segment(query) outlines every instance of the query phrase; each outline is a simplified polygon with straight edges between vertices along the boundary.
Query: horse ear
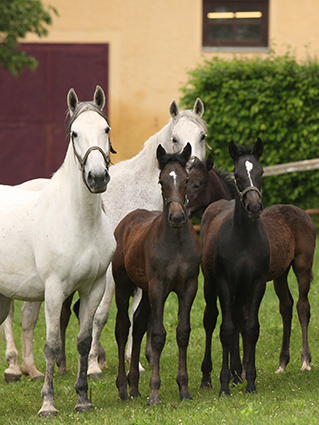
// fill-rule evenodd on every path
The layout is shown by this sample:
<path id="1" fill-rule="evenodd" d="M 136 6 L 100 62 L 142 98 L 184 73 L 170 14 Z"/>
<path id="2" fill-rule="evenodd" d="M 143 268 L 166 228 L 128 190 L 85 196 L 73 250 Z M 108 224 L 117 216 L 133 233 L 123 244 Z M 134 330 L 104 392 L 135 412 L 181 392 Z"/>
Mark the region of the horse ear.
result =
<path id="1" fill-rule="evenodd" d="M 186 162 L 188 161 L 191 155 L 191 151 L 192 149 L 190 143 L 188 142 L 184 148 L 181 155 L 183 156 Z"/>
<path id="2" fill-rule="evenodd" d="M 177 104 L 175 100 L 173 100 L 170 105 L 169 108 L 169 113 L 172 118 L 175 119 L 179 113 L 179 109 Z"/>
<path id="3" fill-rule="evenodd" d="M 203 117 L 202 116 L 204 112 L 204 105 L 200 98 L 197 98 L 194 105 L 193 112 L 199 116 L 199 117 Z"/>
<path id="4" fill-rule="evenodd" d="M 71 117 L 75 110 L 78 105 L 78 98 L 73 88 L 71 88 L 68 93 L 67 98 L 67 104 Z"/>
<path id="5" fill-rule="evenodd" d="M 263 144 L 262 140 L 258 137 L 258 138 L 254 146 L 253 153 L 257 158 L 259 160 L 263 153 Z"/>
<path id="6" fill-rule="evenodd" d="M 212 169 L 214 164 L 214 160 L 211 154 L 210 153 L 206 160 L 206 169 L 208 172 Z"/>
<path id="7" fill-rule="evenodd" d="M 103 89 L 98 85 L 97 85 L 95 90 L 94 97 L 94 102 L 97 107 L 102 111 L 105 105 L 105 95 Z"/>
<path id="8" fill-rule="evenodd" d="M 166 153 L 165 149 L 163 148 L 161 144 L 159 144 L 157 148 L 157 160 L 160 162 L 161 159 Z"/>
<path id="9" fill-rule="evenodd" d="M 233 141 L 234 140 L 230 141 L 228 148 L 229 148 L 229 152 L 230 156 L 234 162 L 237 159 L 238 149 L 236 145 Z"/>

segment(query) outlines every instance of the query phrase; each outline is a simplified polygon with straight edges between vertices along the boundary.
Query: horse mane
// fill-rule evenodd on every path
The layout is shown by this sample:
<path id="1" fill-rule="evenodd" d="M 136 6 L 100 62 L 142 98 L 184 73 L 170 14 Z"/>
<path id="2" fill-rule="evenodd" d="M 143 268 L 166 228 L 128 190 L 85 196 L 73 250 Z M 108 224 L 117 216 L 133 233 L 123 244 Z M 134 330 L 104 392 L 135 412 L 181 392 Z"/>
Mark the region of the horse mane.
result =
<path id="1" fill-rule="evenodd" d="M 235 190 L 235 182 L 233 177 L 233 173 L 223 171 L 223 170 L 216 168 L 211 169 L 215 172 L 222 182 L 225 188 L 231 197 L 232 200 L 234 198 Z"/>
<path id="2" fill-rule="evenodd" d="M 106 120 L 107 124 L 110 125 L 107 117 L 103 111 L 97 107 L 93 101 L 87 101 L 83 102 L 79 102 L 79 103 L 71 116 L 70 111 L 67 112 L 67 116 L 71 117 L 70 118 L 66 128 L 66 135 L 68 136 L 70 132 L 72 125 L 74 122 L 82 112 L 87 111 L 93 111 L 97 113 Z"/>
<path id="3" fill-rule="evenodd" d="M 238 148 L 237 157 L 238 157 L 246 155 L 253 155 L 254 148 L 254 144 L 246 144 L 244 145 L 236 144 L 237 150 Z"/>
<path id="4" fill-rule="evenodd" d="M 175 153 L 169 154 L 167 153 L 164 155 L 158 160 L 159 168 L 162 171 L 168 163 L 172 163 L 176 162 L 180 164 L 183 168 L 185 168 L 188 160 L 183 157 L 184 156 L 179 153 Z"/>
<path id="5" fill-rule="evenodd" d="M 233 173 L 229 172 L 226 172 L 218 168 L 214 167 L 210 170 L 213 171 L 218 176 L 226 190 L 229 194 L 232 199 L 234 198 L 235 184 L 233 176 Z M 195 168 L 200 170 L 203 174 L 207 175 L 207 179 L 209 174 L 206 167 L 205 161 L 201 161 L 197 158 L 194 158 L 189 169 L 190 170 L 194 169 Z"/>

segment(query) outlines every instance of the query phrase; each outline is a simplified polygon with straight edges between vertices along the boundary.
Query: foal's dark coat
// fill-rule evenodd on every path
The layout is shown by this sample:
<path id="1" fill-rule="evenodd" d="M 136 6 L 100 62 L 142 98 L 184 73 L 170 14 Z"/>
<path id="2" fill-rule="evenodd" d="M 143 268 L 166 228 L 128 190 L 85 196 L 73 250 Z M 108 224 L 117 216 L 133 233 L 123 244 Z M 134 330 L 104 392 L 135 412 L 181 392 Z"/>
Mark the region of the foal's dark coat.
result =
<path id="1" fill-rule="evenodd" d="M 179 349 L 179 365 L 177 378 L 181 399 L 191 399 L 188 389 L 188 377 L 186 363 L 186 357 L 190 331 L 190 311 L 197 289 L 197 281 L 201 259 L 201 251 L 197 236 L 186 215 L 185 206 L 187 182 L 188 178 L 185 167 L 190 155 L 190 145 L 188 145 L 181 154 L 168 155 L 160 145 L 157 153 L 160 169 L 160 180 L 164 202 L 164 210 L 155 212 L 139 209 L 130 213 L 120 222 L 115 231 L 117 248 L 113 258 L 112 267 L 115 284 L 116 301 L 118 310 L 116 321 L 116 337 L 119 353 L 119 367 L 117 381 L 119 398 L 123 400 L 127 399 L 127 380 L 125 372 L 125 357 L 124 353 L 130 324 L 128 313 L 129 299 L 137 285 L 143 290 L 142 300 L 134 316 L 132 358 L 128 379 L 131 396 L 136 397 L 140 395 L 138 387 L 139 375 L 138 367 L 141 341 L 146 331 L 148 319 L 151 312 L 152 322 L 151 344 L 152 350 L 152 366 L 153 370 L 150 385 L 151 392 L 148 404 L 158 404 L 160 383 L 159 366 L 160 356 L 165 343 L 166 333 L 163 323 L 164 302 L 171 291 L 176 292 L 179 302 L 179 321 L 176 332 Z"/>
<path id="2" fill-rule="evenodd" d="M 298 315 L 302 330 L 303 347 L 302 352 L 302 369 L 310 369 L 311 356 L 308 344 L 308 325 L 310 317 L 310 308 L 308 297 L 312 275 L 312 268 L 316 238 L 316 230 L 311 218 L 302 210 L 295 206 L 278 204 L 266 208 L 260 217 L 270 242 L 270 265 L 267 277 L 267 281 L 273 280 L 276 293 L 279 299 L 280 307 L 283 323 L 283 337 L 279 363 L 277 373 L 285 370 L 290 358 L 289 351 L 293 303 L 293 299 L 289 289 L 287 279 L 290 268 L 292 268 L 297 278 L 299 290 L 299 299 L 297 305 Z M 207 164 L 200 162 L 194 162 L 189 174 L 189 188 L 200 183 L 200 190 L 196 199 L 192 190 L 188 190 L 188 195 L 193 211 L 205 211 L 209 203 L 216 201 L 216 190 L 208 182 Z M 228 199 L 226 193 L 221 193 L 221 199 Z M 217 183 L 219 188 L 221 183 Z"/>
<path id="3" fill-rule="evenodd" d="M 258 162 L 264 148 L 259 138 L 254 147 L 251 151 L 241 151 L 232 141 L 229 146 L 229 151 L 234 163 L 237 188 L 234 201 L 221 200 L 210 205 L 206 210 L 202 218 L 201 235 L 203 254 L 202 267 L 204 275 L 204 291 L 206 303 L 204 318 L 204 325 L 206 333 L 206 348 L 202 368 L 203 375 L 202 386 L 210 386 L 210 373 L 212 368 L 211 357 L 211 343 L 212 333 L 215 327 L 218 314 L 216 303 L 218 294 L 222 312 L 222 322 L 220 330 L 220 337 L 223 349 L 223 359 L 220 377 L 221 386 L 220 393 L 229 394 L 230 370 L 236 383 L 242 372 L 242 366 L 239 355 L 239 332 L 244 336 L 247 359 L 247 368 L 246 372 L 247 384 L 247 392 L 256 392 L 255 381 L 256 376 L 255 359 L 255 349 L 259 334 L 258 314 L 260 303 L 265 292 L 266 278 L 269 267 L 270 248 L 267 236 L 262 223 L 259 217 L 262 211 L 261 196 L 261 184 L 262 168 Z"/>

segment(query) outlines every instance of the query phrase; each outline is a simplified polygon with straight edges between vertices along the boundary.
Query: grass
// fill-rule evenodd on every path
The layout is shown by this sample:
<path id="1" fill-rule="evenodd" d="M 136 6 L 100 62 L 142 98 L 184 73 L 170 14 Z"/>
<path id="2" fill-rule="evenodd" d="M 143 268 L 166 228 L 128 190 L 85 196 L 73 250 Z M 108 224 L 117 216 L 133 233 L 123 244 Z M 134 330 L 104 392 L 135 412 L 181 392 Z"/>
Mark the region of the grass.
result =
<path id="1" fill-rule="evenodd" d="M 314 424 L 318 424 L 319 404 L 318 394 L 319 388 L 318 370 L 319 362 L 319 253 L 315 253 L 314 279 L 309 296 L 312 314 L 309 329 L 309 340 L 312 357 L 312 371 L 301 371 L 301 331 L 295 307 L 293 320 L 291 342 L 291 360 L 285 373 L 278 375 L 274 373 L 278 365 L 282 334 L 281 317 L 278 310 L 278 301 L 271 283 L 267 283 L 267 290 L 260 309 L 260 320 L 261 328 L 256 357 L 257 377 L 257 394 L 246 394 L 244 384 L 231 388 L 231 397 L 219 397 L 219 375 L 221 364 L 221 345 L 219 341 L 220 316 L 214 335 L 212 351 L 214 367 L 212 378 L 213 387 L 209 390 L 200 389 L 201 375 L 201 362 L 203 357 L 205 336 L 202 321 L 204 307 L 202 275 L 200 279 L 199 290 L 193 306 L 191 318 L 192 328 L 188 357 L 189 387 L 193 400 L 186 402 L 180 402 L 176 383 L 178 352 L 175 337 L 175 330 L 177 322 L 177 300 L 174 294 L 170 295 L 165 307 L 165 325 L 167 332 L 167 338 L 161 361 L 161 375 L 162 383 L 160 391 L 161 405 L 152 407 L 146 406 L 149 389 L 151 370 L 143 355 L 142 360 L 147 372 L 140 378 L 140 389 L 143 397 L 125 402 L 118 402 L 115 382 L 117 373 L 117 348 L 114 335 L 116 308 L 113 300 L 108 323 L 102 334 L 102 343 L 106 350 L 109 369 L 105 370 L 101 380 L 89 379 L 89 388 L 94 406 L 94 410 L 80 414 L 75 412 L 74 407 L 78 401 L 74 387 L 77 370 L 77 358 L 76 345 L 77 323 L 75 316 L 71 317 L 70 324 L 67 331 L 67 359 L 68 373 L 60 377 L 56 368 L 54 383 L 55 389 L 55 405 L 59 411 L 58 418 L 38 419 L 37 412 L 42 405 L 41 392 L 43 382 L 33 382 L 24 376 L 18 383 L 6 384 L 3 378 L 0 382 L 0 424 L 84 424 L 165 424 L 174 425 L 223 424 Z M 45 326 L 43 308 L 35 331 L 34 346 L 36 364 L 41 371 L 45 372 L 45 363 L 43 353 L 45 338 Z M 16 302 L 14 329 L 17 347 L 21 354 L 20 310 L 22 303 Z M 297 285 L 292 272 L 289 277 L 291 292 L 297 301 Z M 6 367 L 5 356 L 5 342 L 0 347 L 2 353 L 0 367 L 3 371 Z"/>

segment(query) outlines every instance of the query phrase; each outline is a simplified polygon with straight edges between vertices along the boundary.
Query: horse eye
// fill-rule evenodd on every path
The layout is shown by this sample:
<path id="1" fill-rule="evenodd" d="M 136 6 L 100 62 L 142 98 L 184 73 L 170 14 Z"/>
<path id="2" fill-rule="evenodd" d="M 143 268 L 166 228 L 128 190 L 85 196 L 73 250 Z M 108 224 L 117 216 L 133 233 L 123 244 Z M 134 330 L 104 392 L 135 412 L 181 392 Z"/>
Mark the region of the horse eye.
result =
<path id="1" fill-rule="evenodd" d="M 106 134 L 108 134 L 110 130 L 110 127 L 107 127 L 105 131 Z"/>
<path id="2" fill-rule="evenodd" d="M 207 134 L 202 134 L 201 137 L 200 141 L 201 139 L 201 141 L 205 141 L 205 140 L 207 136 Z"/>
<path id="3" fill-rule="evenodd" d="M 77 138 L 78 136 L 78 134 L 76 132 L 72 131 L 71 134 L 73 138 Z"/>

